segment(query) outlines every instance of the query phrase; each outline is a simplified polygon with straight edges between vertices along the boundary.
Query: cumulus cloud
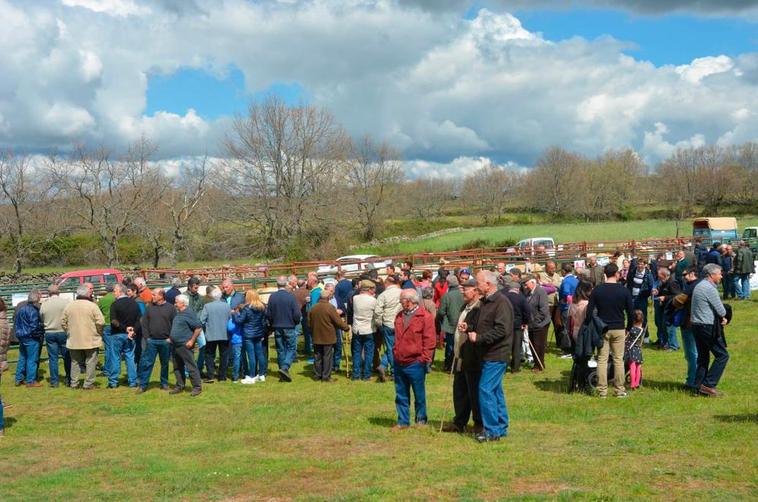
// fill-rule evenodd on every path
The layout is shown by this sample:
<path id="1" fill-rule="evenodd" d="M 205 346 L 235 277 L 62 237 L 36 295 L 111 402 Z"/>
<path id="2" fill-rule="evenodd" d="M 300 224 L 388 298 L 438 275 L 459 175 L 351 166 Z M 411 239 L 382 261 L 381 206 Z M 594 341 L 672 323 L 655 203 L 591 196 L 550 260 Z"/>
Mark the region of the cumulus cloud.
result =
<path id="1" fill-rule="evenodd" d="M 64 0 L 44 3 L 0 0 L 0 18 L 5 22 L 0 35 L 0 144 L 35 149 L 63 148 L 75 142 L 103 143 L 118 147 L 147 134 L 159 145 L 161 157 L 220 155 L 219 144 L 229 126 L 230 118 L 208 120 L 191 109 L 145 115 L 149 74 L 171 74 L 183 68 L 201 69 L 221 76 L 232 64 L 244 74 L 246 90 L 253 95 L 278 82 L 295 82 L 305 90 L 312 104 L 327 107 L 355 137 L 367 132 L 401 148 L 412 172 L 465 173 L 486 162 L 532 165 L 544 149 L 555 144 L 593 156 L 607 149 L 632 146 L 652 163 L 666 156 L 672 148 L 701 141 L 727 144 L 758 139 L 755 103 L 758 87 L 758 53 L 730 57 L 708 53 L 686 65 L 658 67 L 623 54 L 626 43 L 607 37 L 591 41 L 578 37 L 553 42 L 525 29 L 514 15 L 484 8 L 470 20 L 463 19 L 451 1 L 449 9 L 431 8 L 439 2 L 387 0 L 302 0 L 261 2 L 196 0 Z"/>

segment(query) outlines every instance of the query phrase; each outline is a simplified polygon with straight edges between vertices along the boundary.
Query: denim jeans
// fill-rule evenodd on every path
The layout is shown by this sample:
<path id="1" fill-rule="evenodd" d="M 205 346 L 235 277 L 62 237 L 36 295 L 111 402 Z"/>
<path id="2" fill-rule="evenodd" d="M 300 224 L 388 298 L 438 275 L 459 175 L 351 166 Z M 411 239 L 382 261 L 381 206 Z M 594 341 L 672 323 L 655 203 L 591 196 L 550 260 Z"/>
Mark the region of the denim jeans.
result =
<path id="1" fill-rule="evenodd" d="M 643 297 L 639 296 L 633 298 L 633 309 L 642 311 L 643 317 L 643 325 L 647 327 L 648 319 L 648 296 Z"/>
<path id="2" fill-rule="evenodd" d="M 232 380 L 235 381 L 239 380 L 241 366 L 242 350 L 242 344 L 230 344 L 231 353 L 232 361 Z"/>
<path id="3" fill-rule="evenodd" d="M 668 340 L 668 348 L 672 350 L 679 350 L 680 347 L 677 335 L 677 329 L 675 326 L 666 324 L 666 329 Z"/>
<path id="4" fill-rule="evenodd" d="M 736 298 L 736 287 L 735 274 L 731 273 L 725 273 L 722 280 L 723 294 L 724 299 L 732 298 Z"/>
<path id="5" fill-rule="evenodd" d="M 243 344 L 249 363 L 248 376 L 252 377 L 257 376 L 265 376 L 267 371 L 267 361 L 265 348 L 264 346 L 265 338 L 262 337 L 253 339 L 247 338 L 244 339 Z"/>
<path id="6" fill-rule="evenodd" d="M 309 324 L 308 326 L 307 316 L 304 316 L 301 322 L 303 336 L 304 342 L 303 353 L 309 355 L 313 353 L 312 333 Z"/>
<path id="7" fill-rule="evenodd" d="M 372 364 L 373 360 L 374 346 L 373 334 L 361 335 L 356 334 L 352 336 L 351 347 L 353 362 L 352 379 L 357 380 L 361 379 L 368 380 L 371 376 Z"/>
<path id="8" fill-rule="evenodd" d="M 4 412 L 3 408 L 2 397 L 0 397 L 0 431 L 3 431 L 4 429 Z"/>
<path id="9" fill-rule="evenodd" d="M 665 327 L 665 315 L 663 311 L 663 308 L 660 302 L 655 299 L 653 303 L 654 311 L 654 321 L 656 328 L 656 333 L 657 339 L 655 343 L 661 347 L 665 346 L 667 342 L 667 333 Z"/>
<path id="10" fill-rule="evenodd" d="M 289 329 L 277 328 L 275 330 L 275 342 L 277 353 L 277 363 L 280 369 L 285 370 L 289 370 L 296 356 L 297 342 L 297 331 L 293 328 Z"/>
<path id="11" fill-rule="evenodd" d="M 684 350 L 684 355 L 687 365 L 687 371 L 686 386 L 694 388 L 695 386 L 695 382 L 697 370 L 698 351 L 693 332 L 691 328 L 682 327 L 681 332 L 682 342 Z"/>
<path id="12" fill-rule="evenodd" d="M 735 274 L 734 284 L 738 299 L 751 299 L 750 280 L 750 274 Z M 738 280 L 740 284 L 737 284 Z"/>
<path id="13" fill-rule="evenodd" d="M 479 402 L 484 431 L 487 437 L 495 438 L 506 436 L 508 432 L 509 420 L 502 383 L 507 364 L 499 361 L 482 361 L 481 366 L 481 374 L 479 382 Z"/>
<path id="14" fill-rule="evenodd" d="M 19 340 L 19 354 L 15 379 L 17 383 L 21 382 L 25 379 L 25 384 L 31 384 L 36 382 L 37 374 L 37 370 L 41 347 L 41 340 L 36 338 L 24 337 Z"/>
<path id="15" fill-rule="evenodd" d="M 140 386 L 147 389 L 153 369 L 156 357 L 158 355 L 160 362 L 160 383 L 161 387 L 167 387 L 169 384 L 168 378 L 169 370 L 169 361 L 171 357 L 171 344 L 166 340 L 162 340 L 148 339 L 146 348 L 142 355 L 139 366 L 139 374 Z"/>
<path id="16" fill-rule="evenodd" d="M 338 329 L 336 331 L 336 343 L 334 344 L 333 365 L 333 371 L 338 371 L 340 367 L 342 358 L 343 352 L 342 330 Z"/>
<path id="17" fill-rule="evenodd" d="M 197 368 L 201 375 L 203 375 L 208 376 L 204 373 L 205 363 L 205 346 L 202 346 L 204 347 L 198 349 L 198 354 L 196 362 Z M 210 378 L 212 377 L 207 377 Z"/>
<path id="18" fill-rule="evenodd" d="M 450 369 L 452 364 L 454 352 L 454 340 L 455 334 L 446 332 L 444 334 L 445 345 L 444 360 L 444 367 L 447 372 Z"/>
<path id="19" fill-rule="evenodd" d="M 50 332 L 45 335 L 48 353 L 50 384 L 56 386 L 59 384 L 59 357 L 63 357 L 65 376 L 64 384 L 67 386 L 70 382 L 71 359 L 66 346 L 67 338 L 64 332 Z"/>
<path id="20" fill-rule="evenodd" d="M 104 358 L 103 371 L 106 377 L 109 378 L 110 364 L 110 351 L 111 331 L 111 327 L 107 323 L 103 330 L 103 348 Z"/>
<path id="21" fill-rule="evenodd" d="M 697 346 L 698 356 L 697 370 L 695 382 L 695 386 L 699 388 L 701 384 L 714 389 L 718 384 L 722 376 L 729 358 L 725 343 L 724 337 L 720 335 L 713 336 L 714 326 L 708 325 L 693 324 L 692 328 Z M 711 352 L 714 356 L 713 364 L 709 368 Z"/>
<path id="22" fill-rule="evenodd" d="M 110 352 L 109 357 L 110 369 L 108 372 L 108 386 L 117 386 L 119 382 L 119 378 L 121 370 L 121 356 L 123 353 L 126 364 L 128 385 L 134 388 L 137 384 L 137 370 L 134 357 L 135 348 L 135 344 L 134 340 L 130 340 L 125 333 L 119 333 L 110 335 Z"/>
<path id="23" fill-rule="evenodd" d="M 395 342 L 395 329 L 385 326 L 381 326 L 380 330 L 382 334 L 385 347 L 385 351 L 382 355 L 380 361 L 380 365 L 385 371 L 394 370 L 394 361 L 393 350 Z"/>
<path id="24" fill-rule="evenodd" d="M 427 423 L 427 415 L 425 389 L 426 365 L 419 362 L 415 362 L 408 365 L 396 365 L 395 370 L 395 383 L 396 397 L 395 401 L 398 417 L 398 425 L 402 425 L 406 426 L 410 425 L 410 390 L 413 389 L 414 398 L 415 418 L 416 423 Z"/>

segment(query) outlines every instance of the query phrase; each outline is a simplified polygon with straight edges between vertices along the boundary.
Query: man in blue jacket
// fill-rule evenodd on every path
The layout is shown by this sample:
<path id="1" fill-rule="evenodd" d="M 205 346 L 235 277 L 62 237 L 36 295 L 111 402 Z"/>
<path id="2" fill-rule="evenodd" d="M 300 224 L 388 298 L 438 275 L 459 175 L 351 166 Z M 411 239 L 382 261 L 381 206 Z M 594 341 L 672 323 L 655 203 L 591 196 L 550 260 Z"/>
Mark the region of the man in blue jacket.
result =
<path id="1" fill-rule="evenodd" d="M 274 329 L 277 354 L 277 363 L 279 367 L 279 374 L 282 381 L 291 383 L 292 379 L 289 370 L 295 358 L 296 353 L 297 333 L 295 328 L 301 320 L 301 311 L 293 294 L 287 290 L 287 276 L 279 276 L 277 280 L 278 291 L 270 295 L 266 308 L 266 315 L 269 321 L 269 325 Z"/>
<path id="2" fill-rule="evenodd" d="M 39 312 L 40 297 L 38 290 L 33 290 L 29 293 L 27 301 L 15 314 L 14 323 L 15 333 L 19 343 L 19 356 L 15 380 L 16 387 L 25 382 L 27 387 L 38 387 L 42 385 L 37 380 L 37 371 L 42 341 L 44 334 L 44 328 Z"/>

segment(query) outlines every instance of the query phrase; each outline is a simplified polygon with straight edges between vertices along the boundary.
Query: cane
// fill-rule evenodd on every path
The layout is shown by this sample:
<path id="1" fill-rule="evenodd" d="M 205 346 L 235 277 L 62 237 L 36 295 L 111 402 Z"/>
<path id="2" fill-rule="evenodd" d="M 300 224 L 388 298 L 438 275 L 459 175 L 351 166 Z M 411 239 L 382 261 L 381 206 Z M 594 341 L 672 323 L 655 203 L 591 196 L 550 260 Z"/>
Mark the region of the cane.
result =
<path id="1" fill-rule="evenodd" d="M 343 352 L 345 356 L 346 360 L 346 378 L 349 382 L 351 373 L 350 369 L 350 355 L 351 351 L 350 342 L 350 332 L 351 328 L 348 328 L 348 330 L 343 330 L 341 334 L 344 334 L 343 343 Z"/>
<path id="2" fill-rule="evenodd" d="M 441 419 L 439 431 L 441 434 L 444 422 L 444 418 L 449 410 L 449 406 L 451 399 L 452 401 L 452 396 L 444 401 L 446 402 L 442 417 Z M 448 387 L 450 390 L 450 394 L 452 394 L 452 384 L 453 372 L 458 358 L 454 358 L 451 367 L 449 375 L 448 383 Z"/>
<path id="3" fill-rule="evenodd" d="M 531 341 L 531 338 L 528 338 L 528 340 L 534 359 L 539 363 L 540 369 L 544 371 L 544 366 L 538 355 L 537 356 L 536 351 Z"/>

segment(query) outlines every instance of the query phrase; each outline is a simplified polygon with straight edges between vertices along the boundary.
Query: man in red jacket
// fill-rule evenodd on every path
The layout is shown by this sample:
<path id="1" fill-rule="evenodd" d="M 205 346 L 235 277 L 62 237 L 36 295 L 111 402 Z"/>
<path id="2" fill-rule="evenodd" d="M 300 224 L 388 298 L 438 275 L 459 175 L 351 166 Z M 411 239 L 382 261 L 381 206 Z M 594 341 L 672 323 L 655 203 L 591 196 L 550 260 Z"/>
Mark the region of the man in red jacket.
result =
<path id="1" fill-rule="evenodd" d="M 424 426 L 427 421 L 425 389 L 425 377 L 432 360 L 432 353 L 435 347 L 435 325 L 433 316 L 421 305 L 417 291 L 413 289 L 405 289 L 401 292 L 400 301 L 402 309 L 395 318 L 395 344 L 393 350 L 395 369 L 396 408 L 398 415 L 398 423 L 392 429 L 397 430 L 407 429 L 410 424 L 410 390 L 413 388 L 415 413 L 415 424 Z"/>

